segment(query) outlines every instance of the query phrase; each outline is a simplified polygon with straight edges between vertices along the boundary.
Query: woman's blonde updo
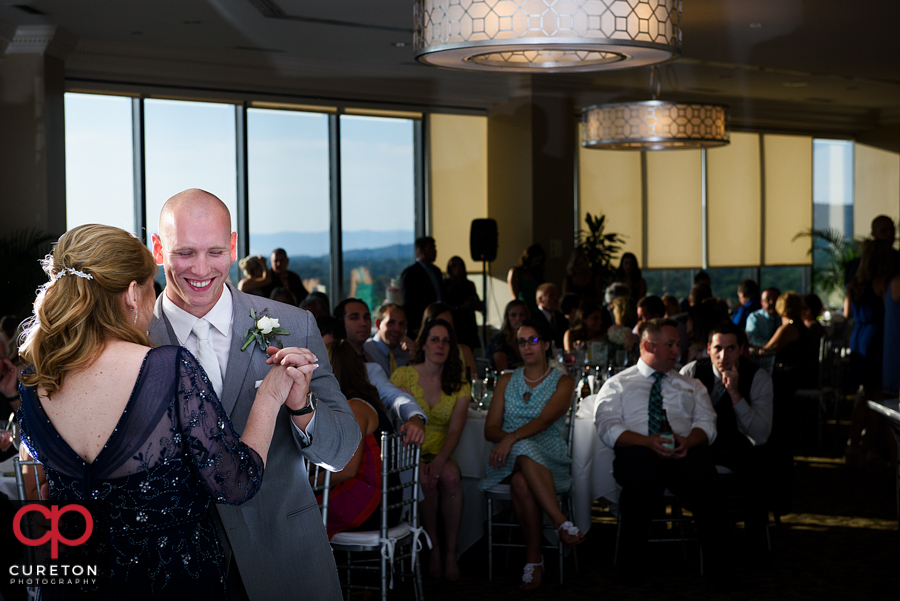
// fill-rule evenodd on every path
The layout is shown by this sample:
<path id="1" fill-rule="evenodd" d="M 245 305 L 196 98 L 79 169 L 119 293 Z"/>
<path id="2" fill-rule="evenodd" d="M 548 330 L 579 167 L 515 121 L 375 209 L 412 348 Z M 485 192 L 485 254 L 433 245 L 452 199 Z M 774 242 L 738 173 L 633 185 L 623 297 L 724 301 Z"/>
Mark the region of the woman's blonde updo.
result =
<path id="1" fill-rule="evenodd" d="M 119 339 L 143 345 L 151 346 L 146 333 L 133 326 L 134 314 L 126 309 L 121 297 L 133 280 L 142 286 L 149 285 L 156 272 L 156 264 L 150 251 L 138 238 L 121 229 L 104 225 L 90 224 L 77 227 L 62 235 L 51 253 L 43 260 L 43 268 L 51 280 L 39 290 L 21 352 L 25 361 L 34 366 L 34 373 L 26 373 L 21 380 L 26 386 L 38 386 L 50 396 L 61 388 L 65 374 L 85 368 L 94 360 L 108 339 Z"/>

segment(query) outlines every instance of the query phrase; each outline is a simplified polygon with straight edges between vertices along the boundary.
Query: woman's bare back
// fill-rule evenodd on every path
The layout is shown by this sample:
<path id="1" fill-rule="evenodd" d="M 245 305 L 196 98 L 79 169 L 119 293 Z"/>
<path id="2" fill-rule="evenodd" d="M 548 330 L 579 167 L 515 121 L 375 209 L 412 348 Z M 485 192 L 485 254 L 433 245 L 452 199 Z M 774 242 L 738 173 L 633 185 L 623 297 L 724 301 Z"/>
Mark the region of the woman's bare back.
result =
<path id="1" fill-rule="evenodd" d="M 91 463 L 104 447 L 117 425 L 131 396 L 145 356 L 150 349 L 141 345 L 117 340 L 109 342 L 96 360 L 86 368 L 78 372 L 67 374 L 61 389 L 48 400 L 43 391 L 39 395 L 42 408 L 61 437 L 84 461 Z"/>

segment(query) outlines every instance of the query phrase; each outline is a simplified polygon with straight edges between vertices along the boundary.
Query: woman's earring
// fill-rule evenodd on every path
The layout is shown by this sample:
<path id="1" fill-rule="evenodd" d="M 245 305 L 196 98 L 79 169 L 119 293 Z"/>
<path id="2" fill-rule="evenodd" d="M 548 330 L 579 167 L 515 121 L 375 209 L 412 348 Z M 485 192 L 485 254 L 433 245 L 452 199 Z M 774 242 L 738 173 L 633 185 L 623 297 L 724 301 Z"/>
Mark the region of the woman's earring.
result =
<path id="1" fill-rule="evenodd" d="M 136 322 L 138 317 L 138 313 L 135 309 L 134 312 L 135 313 L 134 318 L 133 325 L 136 325 Z"/>

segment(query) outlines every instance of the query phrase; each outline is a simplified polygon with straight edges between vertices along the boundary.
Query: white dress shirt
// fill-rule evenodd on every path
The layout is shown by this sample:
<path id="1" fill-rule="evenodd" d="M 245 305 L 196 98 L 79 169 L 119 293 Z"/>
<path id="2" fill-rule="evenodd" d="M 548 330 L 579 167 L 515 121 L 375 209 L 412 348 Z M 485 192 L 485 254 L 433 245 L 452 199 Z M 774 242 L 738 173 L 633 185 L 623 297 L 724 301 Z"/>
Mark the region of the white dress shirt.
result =
<path id="1" fill-rule="evenodd" d="M 202 317 L 212 325 L 209 331 L 209 339 L 214 348 L 219 365 L 222 381 L 226 381 L 226 373 L 232 338 L 233 308 L 233 298 L 228 286 L 223 286 L 223 291 L 219 299 L 210 311 Z M 198 356 L 198 338 L 192 334 L 193 327 L 199 318 L 178 307 L 164 292 L 162 304 L 164 313 L 173 329 L 180 345 L 186 348 L 194 355 Z M 293 427 L 300 435 L 306 445 L 310 444 L 314 432 L 315 412 L 308 424 L 305 431 L 290 420 Z M 254 348 L 253 352 L 260 352 Z M 261 382 L 256 382 L 258 387 Z M 249 348 L 245 352 L 251 352 Z"/>
<path id="2" fill-rule="evenodd" d="M 650 390 L 654 381 L 653 374 L 655 370 L 640 359 L 638 364 L 619 373 L 606 381 L 598 394 L 595 424 L 601 440 L 612 449 L 622 432 L 631 431 L 645 436 L 649 433 L 648 420 Z M 699 428 L 706 433 L 709 445 L 714 441 L 716 434 L 716 416 L 705 387 L 700 381 L 683 376 L 671 369 L 661 381 L 664 408 L 670 425 L 675 434 L 687 437 L 694 428 Z"/>
<path id="3" fill-rule="evenodd" d="M 219 299 L 213 307 L 204 317 L 211 325 L 209 336 L 210 341 L 215 351 L 223 381 L 225 377 L 228 361 L 232 335 L 233 309 L 232 293 L 225 285 Z M 191 333 L 199 318 L 178 307 L 167 295 L 163 292 L 163 309 L 166 316 L 175 333 L 180 345 L 186 347 L 193 355 L 198 356 L 198 338 Z"/>
<path id="4" fill-rule="evenodd" d="M 771 376 L 763 369 L 758 369 L 751 383 L 750 394 L 752 404 L 743 398 L 733 406 L 739 431 L 749 438 L 756 445 L 765 444 L 771 432 L 773 409 L 773 386 Z M 681 370 L 681 374 L 693 380 L 696 367 L 696 361 L 688 364 Z M 713 362 L 712 370 L 717 386 L 724 388 L 721 374 Z M 726 402 L 731 403 L 731 399 L 726 390 L 718 402 Z"/>

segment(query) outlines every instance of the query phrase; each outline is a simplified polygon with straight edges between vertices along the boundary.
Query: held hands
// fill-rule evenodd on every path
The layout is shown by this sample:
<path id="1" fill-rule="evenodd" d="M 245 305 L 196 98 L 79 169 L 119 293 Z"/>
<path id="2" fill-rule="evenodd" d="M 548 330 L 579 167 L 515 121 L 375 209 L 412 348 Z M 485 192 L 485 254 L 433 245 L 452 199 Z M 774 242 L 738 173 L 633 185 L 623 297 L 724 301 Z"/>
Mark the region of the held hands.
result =
<path id="1" fill-rule="evenodd" d="M 420 469 L 420 475 L 423 482 L 425 484 L 430 488 L 436 488 L 446 460 L 439 455 L 429 463 L 422 463 Z"/>
<path id="2" fill-rule="evenodd" d="M 302 409 L 306 405 L 309 386 L 313 371 L 318 367 L 317 359 L 310 350 L 293 347 L 279 349 L 270 346 L 266 350 L 269 356 L 265 363 L 273 366 L 260 387 L 260 390 L 272 380 L 270 387 L 266 391 L 272 394 L 291 409 L 296 410 Z"/>
<path id="3" fill-rule="evenodd" d="M 675 449 L 671 453 L 671 457 L 675 459 L 681 459 L 685 457 L 690 447 L 688 443 L 688 439 L 684 437 L 674 434 L 675 442 Z"/>
<path id="4" fill-rule="evenodd" d="M 425 435 L 425 425 L 420 416 L 414 416 L 402 424 L 399 429 L 401 433 L 405 434 L 403 441 L 404 446 L 412 444 L 413 445 L 420 445 L 423 443 Z"/>
<path id="5" fill-rule="evenodd" d="M 518 441 L 512 433 L 508 433 L 492 450 L 489 459 L 489 463 L 494 469 L 498 469 L 505 467 L 506 461 L 512 446 Z"/>
<path id="6" fill-rule="evenodd" d="M 659 433 L 647 437 L 647 446 L 652 450 L 657 453 L 658 456 L 665 459 L 674 457 L 674 452 L 663 445 L 663 441 Z M 676 436 L 676 452 L 678 448 L 677 438 L 680 438 Z"/>

